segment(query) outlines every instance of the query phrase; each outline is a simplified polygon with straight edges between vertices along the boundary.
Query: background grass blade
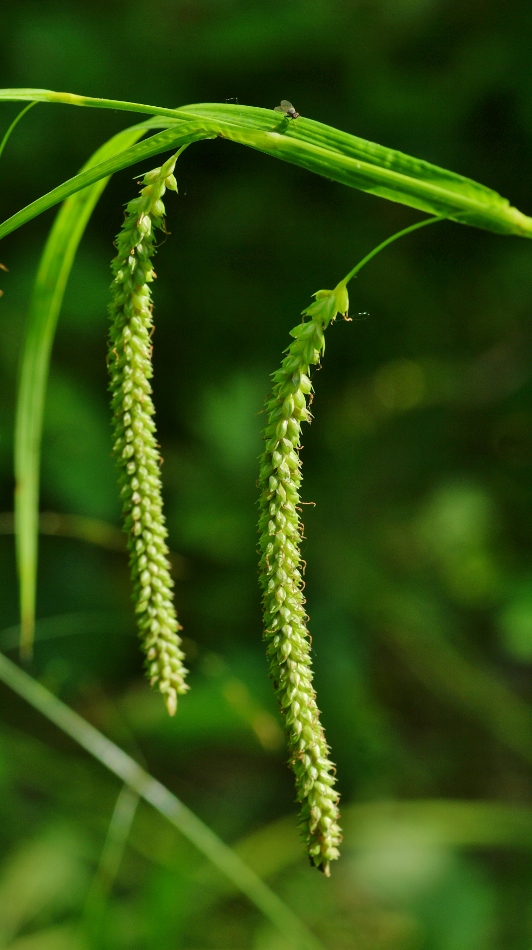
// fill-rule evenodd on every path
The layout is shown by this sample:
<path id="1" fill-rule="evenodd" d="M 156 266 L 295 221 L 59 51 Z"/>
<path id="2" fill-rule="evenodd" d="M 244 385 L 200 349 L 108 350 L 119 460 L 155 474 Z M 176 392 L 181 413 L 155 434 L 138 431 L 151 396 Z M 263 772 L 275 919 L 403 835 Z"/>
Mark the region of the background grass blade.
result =
<path id="1" fill-rule="evenodd" d="M 19 112 L 9 126 L 0 143 L 0 158 L 10 137 L 19 122 L 27 112 L 37 104 L 36 101 L 31 102 Z"/>
<path id="2" fill-rule="evenodd" d="M 36 89 L 0 89 L 0 100 L 24 100 L 57 102 L 83 106 L 149 113 L 163 117 L 174 127 L 177 120 L 184 132 L 184 119 L 192 120 L 191 138 L 178 138 L 159 150 L 199 139 L 219 136 L 243 144 L 347 185 L 432 214 L 499 233 L 532 237 L 532 220 L 514 208 L 497 193 L 464 177 L 392 149 L 387 148 L 303 117 L 294 122 L 278 115 L 273 109 L 205 103 L 171 109 L 136 103 L 87 97 Z M 17 214 L 0 226 L 0 238 L 81 186 L 73 179 Z"/>
<path id="3" fill-rule="evenodd" d="M 136 761 L 36 681 L 0 653 L 0 679 L 95 758 L 154 808 L 172 824 L 208 858 L 279 930 L 299 950 L 324 950 L 323 946 L 284 902 L 245 864 L 243 860 L 174 795 L 140 766 Z"/>
<path id="4" fill-rule="evenodd" d="M 38 509 L 40 452 L 43 414 L 52 342 L 66 286 L 77 248 L 96 203 L 108 180 L 102 178 L 90 187 L 69 198 L 57 216 L 44 250 L 37 274 L 22 357 L 17 404 L 15 435 L 15 530 L 20 589 L 21 627 L 21 654 L 31 654 L 35 613 L 38 538 Z M 135 142 L 146 130 L 140 125 L 119 133 L 97 151 L 88 162 L 88 166 L 96 165 Z"/>

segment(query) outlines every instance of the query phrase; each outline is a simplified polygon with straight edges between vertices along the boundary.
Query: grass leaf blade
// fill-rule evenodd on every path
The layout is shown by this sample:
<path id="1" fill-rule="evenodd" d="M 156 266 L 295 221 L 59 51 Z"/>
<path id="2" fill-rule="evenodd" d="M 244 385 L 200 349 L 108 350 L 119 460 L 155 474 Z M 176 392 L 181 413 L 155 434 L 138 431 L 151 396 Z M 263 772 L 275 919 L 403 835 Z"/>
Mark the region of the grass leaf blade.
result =
<path id="1" fill-rule="evenodd" d="M 165 120 L 174 130 L 177 122 L 184 132 L 188 118 L 191 138 L 174 139 L 159 151 L 199 139 L 219 136 L 251 147 L 336 181 L 434 215 L 499 233 L 532 238 L 532 219 L 510 206 L 509 202 L 492 190 L 460 175 L 398 151 L 384 147 L 302 116 L 295 121 L 282 117 L 272 109 L 212 103 L 203 103 L 172 109 L 124 101 L 101 99 L 37 89 L 0 89 L 0 101 L 25 100 L 54 102 L 81 106 L 147 113 Z M 0 226 L 0 238 L 72 192 L 72 180 L 26 208 Z M 74 190 L 82 185 L 74 184 Z"/>
<path id="2" fill-rule="evenodd" d="M 96 183 L 68 199 L 57 216 L 46 244 L 37 274 L 30 311 L 28 327 L 21 360 L 15 427 L 15 531 L 20 590 L 21 622 L 21 655 L 31 655 L 35 617 L 38 536 L 38 508 L 40 453 L 43 415 L 51 348 L 65 289 L 77 248 L 94 207 L 106 185 L 108 179 L 101 178 Z M 142 125 L 119 133 L 97 151 L 87 164 L 96 164 L 129 146 L 144 133 Z"/>
<path id="3" fill-rule="evenodd" d="M 0 158 L 10 137 L 19 122 L 27 112 L 37 104 L 37 101 L 32 101 L 18 113 L 9 126 L 0 143 Z"/>

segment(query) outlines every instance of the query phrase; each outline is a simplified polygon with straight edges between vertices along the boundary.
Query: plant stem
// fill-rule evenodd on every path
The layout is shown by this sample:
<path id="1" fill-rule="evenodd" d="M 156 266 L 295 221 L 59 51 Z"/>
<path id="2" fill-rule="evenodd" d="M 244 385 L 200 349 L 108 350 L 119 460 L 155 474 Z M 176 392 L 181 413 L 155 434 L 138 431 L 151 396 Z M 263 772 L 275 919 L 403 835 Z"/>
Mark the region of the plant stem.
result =
<path id="1" fill-rule="evenodd" d="M 3 137 L 0 143 L 0 157 L 1 157 L 8 140 L 10 136 L 19 122 L 23 117 L 33 106 L 37 105 L 37 101 L 32 101 L 18 113 L 14 120 L 11 123 Z"/>
<path id="2" fill-rule="evenodd" d="M 338 286 L 345 285 L 374 257 L 382 250 L 390 244 L 402 237 L 418 229 L 445 219 L 438 216 L 422 220 L 396 233 L 382 242 L 365 256 L 346 276 L 342 281 L 340 281 Z"/>

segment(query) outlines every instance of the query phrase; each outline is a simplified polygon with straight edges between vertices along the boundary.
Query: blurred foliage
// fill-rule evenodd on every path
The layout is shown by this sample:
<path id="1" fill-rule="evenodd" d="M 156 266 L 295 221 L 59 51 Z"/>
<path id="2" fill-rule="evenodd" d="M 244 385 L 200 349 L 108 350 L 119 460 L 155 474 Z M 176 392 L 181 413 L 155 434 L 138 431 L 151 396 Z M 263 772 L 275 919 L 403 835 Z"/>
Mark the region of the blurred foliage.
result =
<path id="1" fill-rule="evenodd" d="M 179 554 L 176 588 L 194 687 L 172 723 L 144 683 L 135 637 L 125 556 L 99 521 L 117 525 L 119 508 L 110 449 L 105 349 L 112 241 L 135 186 L 128 172 L 115 176 L 97 208 L 76 261 L 59 326 L 46 411 L 42 507 L 60 518 L 42 537 L 34 675 L 142 762 L 255 867 L 333 950 L 529 950 L 532 940 L 530 796 L 531 787 L 532 519 L 531 251 L 528 243 L 446 223 L 410 236 L 376 257 L 349 289 L 355 322 L 330 328 L 323 368 L 316 378 L 315 420 L 305 437 L 305 510 L 308 601 L 320 706 L 336 760 L 345 813 L 346 849 L 329 882 L 304 865 L 296 833 L 292 784 L 263 652 L 256 567 L 256 484 L 263 400 L 297 315 L 320 286 L 332 286 L 374 245 L 418 217 L 412 211 L 350 190 L 225 141 L 194 144 L 179 161 L 180 196 L 168 204 L 170 236 L 158 251 L 154 381 L 171 547 Z M 44 87 L 171 106 L 238 96 L 242 103 L 272 107 L 287 95 L 301 113 L 470 176 L 495 189 L 528 214 L 532 209 L 531 6 L 518 1 L 430 0 L 286 0 L 262 7 L 242 0 L 117 0 L 115 4 L 21 0 L 2 9 L 0 87 Z M 119 791 L 117 783 L 6 689 L 2 689 L 0 946 L 11 949 L 282 950 L 289 945 L 179 835 L 141 804 L 107 900 L 101 885 L 102 855 Z M 38 104 L 18 126 L 2 157 L 2 219 L 74 173 L 101 142 L 129 122 L 122 114 Z M 48 213 L 3 241 L 1 323 L 0 473 L 4 511 L 12 510 L 12 425 L 18 361 L 32 279 L 52 215 Z M 17 603 L 12 536 L 0 534 L 2 649 L 12 649 Z M 411 815 L 378 811 L 382 800 L 411 802 Z M 438 801 L 456 805 L 438 834 Z M 2 106 L 2 135 L 20 106 Z M 352 829 L 357 807 L 364 816 L 365 838 Z M 521 817 L 497 820 L 487 803 Z"/>

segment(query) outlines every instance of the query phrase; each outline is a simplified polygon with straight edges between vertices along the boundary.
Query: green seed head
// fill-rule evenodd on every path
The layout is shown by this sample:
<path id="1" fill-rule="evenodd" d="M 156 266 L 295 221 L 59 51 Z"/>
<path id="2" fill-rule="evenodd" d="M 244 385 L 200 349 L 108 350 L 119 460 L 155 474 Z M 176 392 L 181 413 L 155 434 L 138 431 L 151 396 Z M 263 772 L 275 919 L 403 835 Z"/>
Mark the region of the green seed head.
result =
<path id="1" fill-rule="evenodd" d="M 161 493 L 160 456 L 155 434 L 154 411 L 149 380 L 153 374 L 151 359 L 152 307 L 149 285 L 154 277 L 151 260 L 155 251 L 154 228 L 162 226 L 165 209 L 161 198 L 172 179 L 176 160 L 174 155 L 161 167 L 144 175 L 141 196 L 128 203 L 123 227 L 117 238 L 118 253 L 112 263 L 114 278 L 111 288 L 109 347 L 108 363 L 109 367 L 114 446 L 113 450 L 118 469 L 124 529 L 127 534 L 135 609 L 139 632 L 146 658 L 146 668 L 150 683 L 162 693 L 170 716 L 175 714 L 178 696 L 188 689 L 178 622 L 174 605 Z"/>

